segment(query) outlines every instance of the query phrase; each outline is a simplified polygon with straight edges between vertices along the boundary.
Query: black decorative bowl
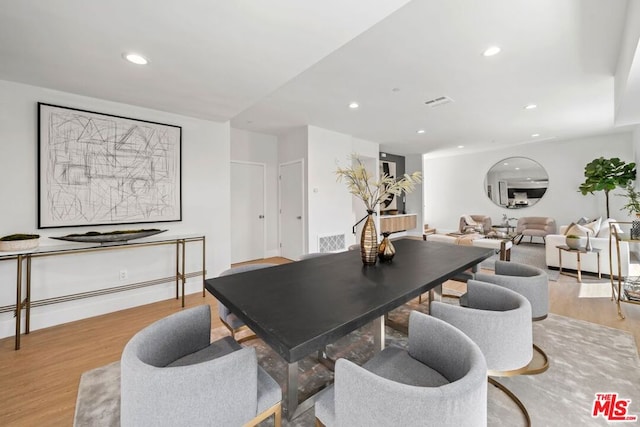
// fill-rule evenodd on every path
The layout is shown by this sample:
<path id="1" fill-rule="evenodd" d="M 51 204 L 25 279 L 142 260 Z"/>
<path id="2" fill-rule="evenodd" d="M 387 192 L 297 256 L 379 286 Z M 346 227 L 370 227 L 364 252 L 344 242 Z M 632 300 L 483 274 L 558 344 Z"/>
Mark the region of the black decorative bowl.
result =
<path id="1" fill-rule="evenodd" d="M 131 240 L 147 237 L 167 231 L 168 230 L 151 229 L 146 230 L 120 231 L 105 233 L 100 233 L 92 232 L 84 234 L 75 234 L 58 237 L 49 237 L 53 239 L 74 242 L 89 243 L 97 243 L 104 244 L 124 242 Z"/>

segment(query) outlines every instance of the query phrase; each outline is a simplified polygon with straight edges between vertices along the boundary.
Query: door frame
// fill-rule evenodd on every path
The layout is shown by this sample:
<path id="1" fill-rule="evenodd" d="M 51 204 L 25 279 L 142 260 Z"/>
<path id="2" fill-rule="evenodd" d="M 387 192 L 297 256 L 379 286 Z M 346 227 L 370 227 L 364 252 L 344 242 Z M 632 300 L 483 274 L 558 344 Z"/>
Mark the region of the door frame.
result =
<path id="1" fill-rule="evenodd" d="M 263 193 L 262 208 L 263 222 L 262 245 L 262 259 L 264 259 L 266 255 L 267 251 L 267 223 L 266 218 L 267 178 L 267 163 L 236 160 L 231 160 L 230 163 L 231 163 L 230 167 L 232 167 L 234 163 L 239 164 L 257 166 L 261 166 L 263 174 L 263 187 L 262 191 Z"/>
<path id="2" fill-rule="evenodd" d="M 301 210 L 302 220 L 301 224 L 302 228 L 302 242 L 301 240 L 303 255 L 307 250 L 306 225 L 306 209 L 305 196 L 306 192 L 305 179 L 305 166 L 304 157 L 290 161 L 281 163 L 278 166 L 278 241 L 278 248 L 280 256 L 282 256 L 282 232 L 283 228 L 282 223 L 282 188 L 281 179 L 283 166 L 287 166 L 299 163 L 301 167 L 301 171 L 300 182 L 302 183 L 301 188 L 301 197 L 302 203 Z"/>

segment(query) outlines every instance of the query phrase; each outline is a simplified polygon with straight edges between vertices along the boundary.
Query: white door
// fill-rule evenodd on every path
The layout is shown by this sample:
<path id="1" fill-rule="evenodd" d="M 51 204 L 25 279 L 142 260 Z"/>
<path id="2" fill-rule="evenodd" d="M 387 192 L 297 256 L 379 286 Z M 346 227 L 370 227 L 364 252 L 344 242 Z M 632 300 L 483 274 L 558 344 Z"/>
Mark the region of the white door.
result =
<path id="1" fill-rule="evenodd" d="M 265 250 L 265 222 L 264 218 L 265 208 L 265 175 L 266 165 L 257 163 L 231 162 L 231 263 L 235 263 L 264 258 Z"/>
<path id="2" fill-rule="evenodd" d="M 296 260 L 304 253 L 304 181 L 303 160 L 282 164 L 280 166 L 279 192 L 280 196 L 280 232 L 281 256 L 289 259 Z"/>

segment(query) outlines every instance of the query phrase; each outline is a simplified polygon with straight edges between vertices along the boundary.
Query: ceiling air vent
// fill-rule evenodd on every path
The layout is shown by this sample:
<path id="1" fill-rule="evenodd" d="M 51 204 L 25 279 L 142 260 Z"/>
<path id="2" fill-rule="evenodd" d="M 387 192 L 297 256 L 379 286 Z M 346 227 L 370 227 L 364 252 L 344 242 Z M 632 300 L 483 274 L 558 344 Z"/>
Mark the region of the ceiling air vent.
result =
<path id="1" fill-rule="evenodd" d="M 446 96 L 442 96 L 437 98 L 426 101 L 425 104 L 431 107 L 436 107 L 444 105 L 450 103 L 455 102 L 450 98 Z"/>

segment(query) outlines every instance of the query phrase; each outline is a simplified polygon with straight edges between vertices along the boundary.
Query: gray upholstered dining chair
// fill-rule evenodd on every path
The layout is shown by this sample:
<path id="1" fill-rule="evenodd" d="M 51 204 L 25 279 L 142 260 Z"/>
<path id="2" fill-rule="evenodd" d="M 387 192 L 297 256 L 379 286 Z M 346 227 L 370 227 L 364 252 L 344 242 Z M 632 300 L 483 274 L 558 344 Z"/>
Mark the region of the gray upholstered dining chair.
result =
<path id="1" fill-rule="evenodd" d="M 512 290 L 519 293 L 530 301 L 532 312 L 532 321 L 538 321 L 543 320 L 548 316 L 549 308 L 549 293 L 548 276 L 546 272 L 539 268 L 523 264 L 504 261 L 495 261 L 495 274 L 489 274 L 480 272 L 475 274 L 475 279 L 481 281 L 498 285 Z M 532 364 L 526 374 L 536 374 L 541 373 L 547 370 L 549 366 L 548 356 L 545 351 L 533 343 L 534 350 L 540 354 L 543 360 L 539 363 Z M 464 304 L 465 297 L 461 298 L 461 305 Z"/>
<path id="2" fill-rule="evenodd" d="M 480 272 L 476 273 L 475 278 L 477 280 L 498 285 L 512 290 L 519 293 L 527 298 L 531 304 L 533 321 L 542 320 L 547 317 L 549 309 L 549 301 L 548 278 L 547 273 L 543 270 L 533 266 L 517 263 L 497 260 L 495 263 L 495 274 L 489 274 Z"/>
<path id="3" fill-rule="evenodd" d="M 390 425 L 487 426 L 487 388 L 486 383 L 487 367 L 480 348 L 459 330 L 433 317 L 414 311 L 410 314 L 408 351 L 397 347 L 386 347 L 361 367 L 345 359 L 337 359 L 334 385 L 328 389 L 316 400 L 315 409 L 317 424 L 328 426 L 355 426 Z"/>
<path id="4" fill-rule="evenodd" d="M 123 427 L 134 426 L 255 425 L 273 415 L 277 426 L 281 423 L 281 388 L 257 363 L 255 349 L 251 347 L 243 348 L 229 336 L 210 344 L 211 324 L 211 314 L 209 305 L 202 305 L 179 312 L 155 322 L 134 335 L 124 348 L 121 359 L 121 423 Z"/>
<path id="5" fill-rule="evenodd" d="M 299 260 L 300 261 L 308 259 L 329 255 L 332 253 L 318 252 L 313 252 L 309 253 L 300 255 Z"/>
<path id="6" fill-rule="evenodd" d="M 223 324 L 230 332 L 233 338 L 235 339 L 240 343 L 256 338 L 256 334 L 251 334 L 238 339 L 236 339 L 236 334 L 250 329 L 244 324 L 244 322 L 228 309 L 225 305 L 218 301 L 218 312 L 219 318 Z M 249 264 L 228 269 L 224 271 L 219 275 L 220 277 L 235 274 L 276 266 L 278 264 L 268 263 L 262 263 L 258 264 Z"/>
<path id="7" fill-rule="evenodd" d="M 441 319 L 457 328 L 478 344 L 485 357 L 488 370 L 489 382 L 504 391 L 520 408 L 530 424 L 530 418 L 526 407 L 511 391 L 491 377 L 496 376 L 511 376 L 523 373 L 527 368 L 533 357 L 531 305 L 525 297 L 509 289 L 492 284 L 470 279 L 467 283 L 466 307 L 435 301 L 431 301 L 430 312 L 434 317 Z"/>

